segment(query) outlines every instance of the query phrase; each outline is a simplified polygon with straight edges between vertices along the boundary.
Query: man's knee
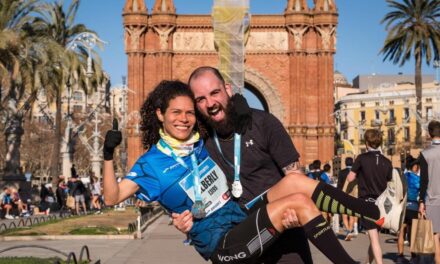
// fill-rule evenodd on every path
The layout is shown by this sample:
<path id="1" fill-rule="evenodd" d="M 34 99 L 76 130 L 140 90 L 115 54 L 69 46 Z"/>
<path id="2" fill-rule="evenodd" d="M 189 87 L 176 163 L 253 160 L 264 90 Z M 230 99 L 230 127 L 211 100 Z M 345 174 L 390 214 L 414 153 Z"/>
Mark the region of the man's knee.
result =
<path id="1" fill-rule="evenodd" d="M 315 206 L 312 200 L 307 195 L 300 193 L 296 193 L 288 196 L 289 201 L 295 204 L 295 207 L 299 209 L 303 208 L 304 209 L 311 209 L 315 208 Z"/>

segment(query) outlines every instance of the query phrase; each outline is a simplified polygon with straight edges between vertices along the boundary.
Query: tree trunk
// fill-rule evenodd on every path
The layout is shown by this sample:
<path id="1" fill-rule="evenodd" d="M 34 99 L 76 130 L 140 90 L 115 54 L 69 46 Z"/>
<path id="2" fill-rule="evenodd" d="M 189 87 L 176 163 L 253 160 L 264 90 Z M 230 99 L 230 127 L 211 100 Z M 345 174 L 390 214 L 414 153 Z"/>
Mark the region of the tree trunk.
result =
<path id="1" fill-rule="evenodd" d="M 60 152 L 60 146 L 62 138 L 61 127 L 62 114 L 61 93 L 61 88 L 59 88 L 56 92 L 56 106 L 55 129 L 55 140 L 52 153 L 51 166 L 50 171 L 50 175 L 52 178 L 52 183 L 54 184 L 58 184 L 59 174 Z"/>
<path id="2" fill-rule="evenodd" d="M 13 113 L 9 117 L 4 134 L 5 134 L 7 152 L 5 160 L 5 176 L 13 176 L 21 174 L 20 167 L 20 154 L 21 138 L 24 132 L 22 125 L 23 118 L 17 113 Z"/>
<path id="3" fill-rule="evenodd" d="M 420 53 L 417 53 L 415 57 L 415 78 L 416 100 L 416 111 L 417 113 L 421 118 L 420 122 L 416 122 L 416 133 L 415 142 L 417 147 L 422 147 L 422 124 L 424 116 L 423 117 L 422 108 L 422 75 L 421 64 L 422 60 L 421 55 Z"/>
<path id="4" fill-rule="evenodd" d="M 23 115 L 19 111 L 17 105 L 18 103 L 16 98 L 15 91 L 11 91 L 10 97 L 8 101 L 6 125 L 4 134 L 5 134 L 6 151 L 5 164 L 5 176 L 15 176 L 21 174 L 20 167 L 20 154 L 21 138 L 24 133 L 23 126 Z"/>

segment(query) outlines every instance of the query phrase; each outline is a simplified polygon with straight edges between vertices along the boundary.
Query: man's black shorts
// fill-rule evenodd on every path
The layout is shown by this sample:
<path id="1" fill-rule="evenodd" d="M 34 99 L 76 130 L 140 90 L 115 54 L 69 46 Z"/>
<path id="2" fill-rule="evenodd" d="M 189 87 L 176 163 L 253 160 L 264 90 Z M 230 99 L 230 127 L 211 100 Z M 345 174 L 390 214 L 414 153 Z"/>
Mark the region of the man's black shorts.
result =
<path id="1" fill-rule="evenodd" d="M 361 217 L 360 222 L 362 226 L 365 230 L 371 230 L 375 229 L 380 230 L 381 228 L 373 222 L 368 220 L 362 219 Z M 376 197 L 360 197 L 360 199 L 364 200 L 367 202 L 371 203 L 375 203 L 376 201 Z"/>
<path id="2" fill-rule="evenodd" d="M 216 250 L 212 253 L 211 260 L 214 263 L 226 263 L 230 264 L 239 263 L 254 263 L 269 246 L 274 243 L 279 235 L 279 233 L 272 224 L 269 218 L 266 206 L 263 206 L 249 214 L 249 215 L 245 220 L 233 228 L 220 240 Z"/>

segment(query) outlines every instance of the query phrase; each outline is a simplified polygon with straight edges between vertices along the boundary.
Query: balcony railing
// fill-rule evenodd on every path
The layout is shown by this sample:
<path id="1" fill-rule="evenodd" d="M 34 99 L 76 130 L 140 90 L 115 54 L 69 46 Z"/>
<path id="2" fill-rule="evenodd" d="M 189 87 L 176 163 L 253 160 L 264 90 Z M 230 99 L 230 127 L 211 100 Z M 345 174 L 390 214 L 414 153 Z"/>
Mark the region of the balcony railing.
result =
<path id="1" fill-rule="evenodd" d="M 371 122 L 371 127 L 378 127 L 382 125 L 382 121 L 378 119 L 372 119 Z"/>
<path id="2" fill-rule="evenodd" d="M 394 139 L 388 139 L 387 142 L 388 145 L 395 145 L 396 144 L 396 140 Z"/>
<path id="3" fill-rule="evenodd" d="M 392 117 L 394 118 L 387 119 L 386 118 L 385 123 L 387 126 L 396 125 L 396 118 Z"/>

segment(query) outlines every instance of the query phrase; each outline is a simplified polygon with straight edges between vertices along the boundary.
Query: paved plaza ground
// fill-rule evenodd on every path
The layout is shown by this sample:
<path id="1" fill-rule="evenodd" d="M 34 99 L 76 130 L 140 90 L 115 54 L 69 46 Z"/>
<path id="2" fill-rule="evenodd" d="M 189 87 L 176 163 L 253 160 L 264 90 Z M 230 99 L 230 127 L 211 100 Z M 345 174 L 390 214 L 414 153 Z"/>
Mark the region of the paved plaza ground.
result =
<path id="1" fill-rule="evenodd" d="M 84 239 L 74 240 L 6 241 L 0 242 L 0 250 L 13 246 L 20 245 L 32 245 L 30 244 L 42 245 L 60 250 L 67 253 L 73 252 L 78 256 L 82 246 L 87 245 L 90 249 L 91 257 L 95 260 L 100 259 L 101 263 L 116 264 L 126 263 L 135 264 L 140 263 L 157 264 L 197 264 L 207 263 L 196 253 L 194 249 L 183 244 L 184 236 L 173 227 L 168 225 L 168 217 L 162 216 L 154 223 L 148 227 L 141 240 L 117 239 L 92 239 L 88 238 Z M 341 242 L 352 257 L 359 261 L 365 260 L 366 251 L 368 243 L 368 237 L 364 234 L 360 234 L 357 238 L 350 242 L 343 241 L 341 236 Z M 384 255 L 384 263 L 394 263 L 396 252 L 395 236 L 389 235 L 381 235 Z M 25 256 L 48 257 L 49 252 L 41 249 L 31 249 L 27 248 L 5 252 L 0 257 L 9 256 Z M 330 263 L 322 254 L 312 247 L 312 251 L 314 262 L 318 264 L 325 264 Z M 408 252 L 408 246 L 404 249 Z"/>

